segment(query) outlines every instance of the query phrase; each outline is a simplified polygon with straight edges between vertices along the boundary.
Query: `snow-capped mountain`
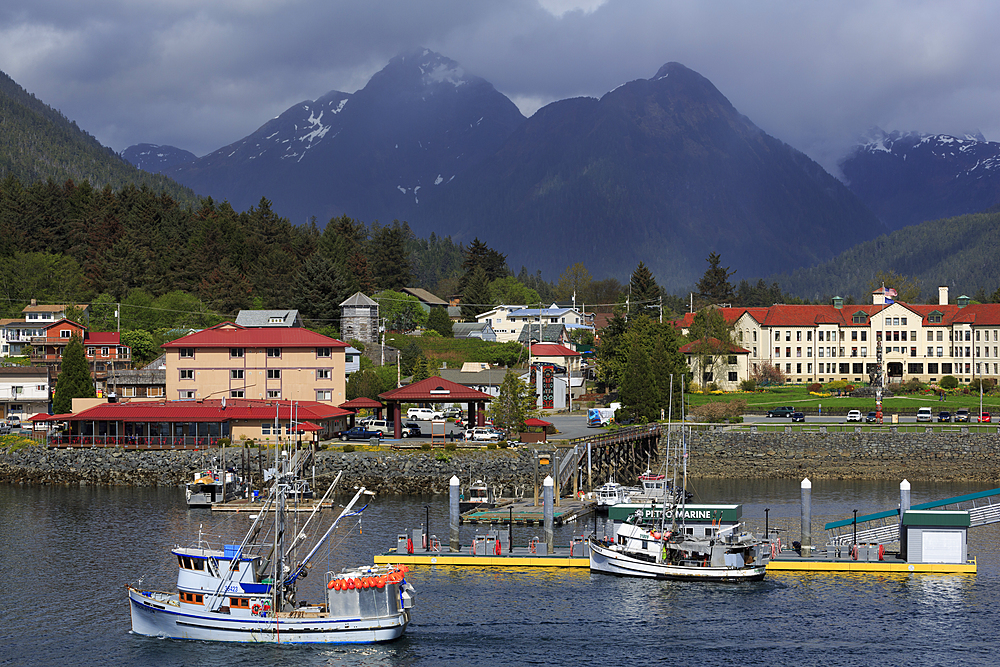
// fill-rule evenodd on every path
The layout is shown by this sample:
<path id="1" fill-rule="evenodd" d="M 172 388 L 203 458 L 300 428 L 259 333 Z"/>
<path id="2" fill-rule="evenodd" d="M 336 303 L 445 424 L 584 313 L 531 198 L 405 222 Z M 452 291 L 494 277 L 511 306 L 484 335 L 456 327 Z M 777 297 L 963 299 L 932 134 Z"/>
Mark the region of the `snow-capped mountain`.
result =
<path id="1" fill-rule="evenodd" d="M 911 132 L 885 132 L 875 127 L 839 165 L 849 188 L 893 230 L 920 222 L 982 211 L 1000 203 L 1000 143 L 987 141 L 980 133 L 957 136 Z"/>
<path id="2" fill-rule="evenodd" d="M 134 166 L 150 173 L 160 173 L 174 166 L 195 160 L 196 156 L 192 152 L 171 146 L 143 143 L 131 146 L 122 153 L 122 157 Z"/>
<path id="3" fill-rule="evenodd" d="M 395 57 L 356 94 L 333 91 L 318 99 L 293 106 L 245 138 L 195 161 L 170 169 L 167 174 L 201 194 L 229 200 L 238 211 L 256 205 L 262 196 L 271 200 L 274 209 L 299 224 L 316 215 L 321 224 L 342 212 L 366 220 L 406 219 L 458 175 L 498 149 L 502 142 L 525 119 L 515 105 L 484 79 L 468 74 L 454 61 L 424 48 Z"/>

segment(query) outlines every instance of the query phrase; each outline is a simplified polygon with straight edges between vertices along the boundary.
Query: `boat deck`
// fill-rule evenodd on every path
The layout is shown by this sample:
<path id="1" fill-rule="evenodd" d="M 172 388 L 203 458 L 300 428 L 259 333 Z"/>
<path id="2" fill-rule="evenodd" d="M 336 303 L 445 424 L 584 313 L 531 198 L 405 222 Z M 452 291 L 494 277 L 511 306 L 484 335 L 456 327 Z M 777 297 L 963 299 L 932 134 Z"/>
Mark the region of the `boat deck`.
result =
<path id="1" fill-rule="evenodd" d="M 265 511 L 265 506 L 266 503 L 260 501 L 252 502 L 246 499 L 239 499 L 223 503 L 214 503 L 210 505 L 212 512 L 256 512 Z M 320 502 L 314 498 L 297 502 L 291 501 L 286 505 L 285 511 L 291 513 L 296 512 L 300 513 L 305 512 L 312 512 Z M 322 509 L 334 509 L 335 505 L 332 501 L 322 502 Z M 273 502 L 266 510 L 269 512 L 275 511 Z"/>

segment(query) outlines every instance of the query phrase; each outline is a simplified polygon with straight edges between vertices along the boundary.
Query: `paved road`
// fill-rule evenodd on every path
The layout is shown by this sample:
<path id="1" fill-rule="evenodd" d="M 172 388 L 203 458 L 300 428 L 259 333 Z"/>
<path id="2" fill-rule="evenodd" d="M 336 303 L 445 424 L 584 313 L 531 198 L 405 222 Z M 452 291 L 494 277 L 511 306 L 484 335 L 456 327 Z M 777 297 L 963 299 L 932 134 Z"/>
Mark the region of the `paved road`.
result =
<path id="1" fill-rule="evenodd" d="M 541 418 L 552 423 L 559 432 L 554 438 L 561 439 L 569 439 L 598 434 L 607 430 L 602 428 L 589 428 L 586 424 L 586 411 L 567 414 L 546 415 Z M 413 440 L 430 440 L 431 422 L 427 420 L 403 420 L 418 423 L 425 437 Z M 445 425 L 449 440 L 453 434 L 456 439 L 462 439 L 465 428 L 456 426 L 450 422 Z"/>

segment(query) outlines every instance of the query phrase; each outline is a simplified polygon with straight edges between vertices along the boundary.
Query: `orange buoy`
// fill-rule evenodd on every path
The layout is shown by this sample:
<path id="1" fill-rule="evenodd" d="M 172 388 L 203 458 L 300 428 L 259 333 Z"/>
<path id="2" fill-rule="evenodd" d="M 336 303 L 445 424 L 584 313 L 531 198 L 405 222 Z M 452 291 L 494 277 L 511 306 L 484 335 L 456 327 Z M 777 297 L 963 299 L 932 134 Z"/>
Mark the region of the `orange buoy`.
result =
<path id="1" fill-rule="evenodd" d="M 352 578 L 347 580 L 348 582 L 348 588 L 350 589 L 354 589 L 356 588 L 355 579 Z"/>
<path id="2" fill-rule="evenodd" d="M 384 577 L 379 576 L 375 578 L 375 583 L 376 587 L 380 589 L 384 588 L 386 582 L 385 581 Z"/>
<path id="3" fill-rule="evenodd" d="M 331 580 L 328 584 L 328 589 L 334 589 L 337 580 Z"/>

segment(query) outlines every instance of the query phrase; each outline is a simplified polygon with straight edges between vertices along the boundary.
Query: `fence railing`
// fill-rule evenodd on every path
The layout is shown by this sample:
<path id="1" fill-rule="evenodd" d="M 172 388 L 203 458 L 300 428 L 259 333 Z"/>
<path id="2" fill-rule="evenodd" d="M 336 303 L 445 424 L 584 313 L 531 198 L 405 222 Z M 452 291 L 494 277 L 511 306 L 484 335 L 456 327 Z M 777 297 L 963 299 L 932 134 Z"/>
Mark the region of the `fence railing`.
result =
<path id="1" fill-rule="evenodd" d="M 159 450 L 184 449 L 197 450 L 218 447 L 220 438 L 214 437 L 172 436 L 97 436 L 61 435 L 48 436 L 47 441 L 48 448 L 112 448 L 116 447 L 133 450 Z"/>

